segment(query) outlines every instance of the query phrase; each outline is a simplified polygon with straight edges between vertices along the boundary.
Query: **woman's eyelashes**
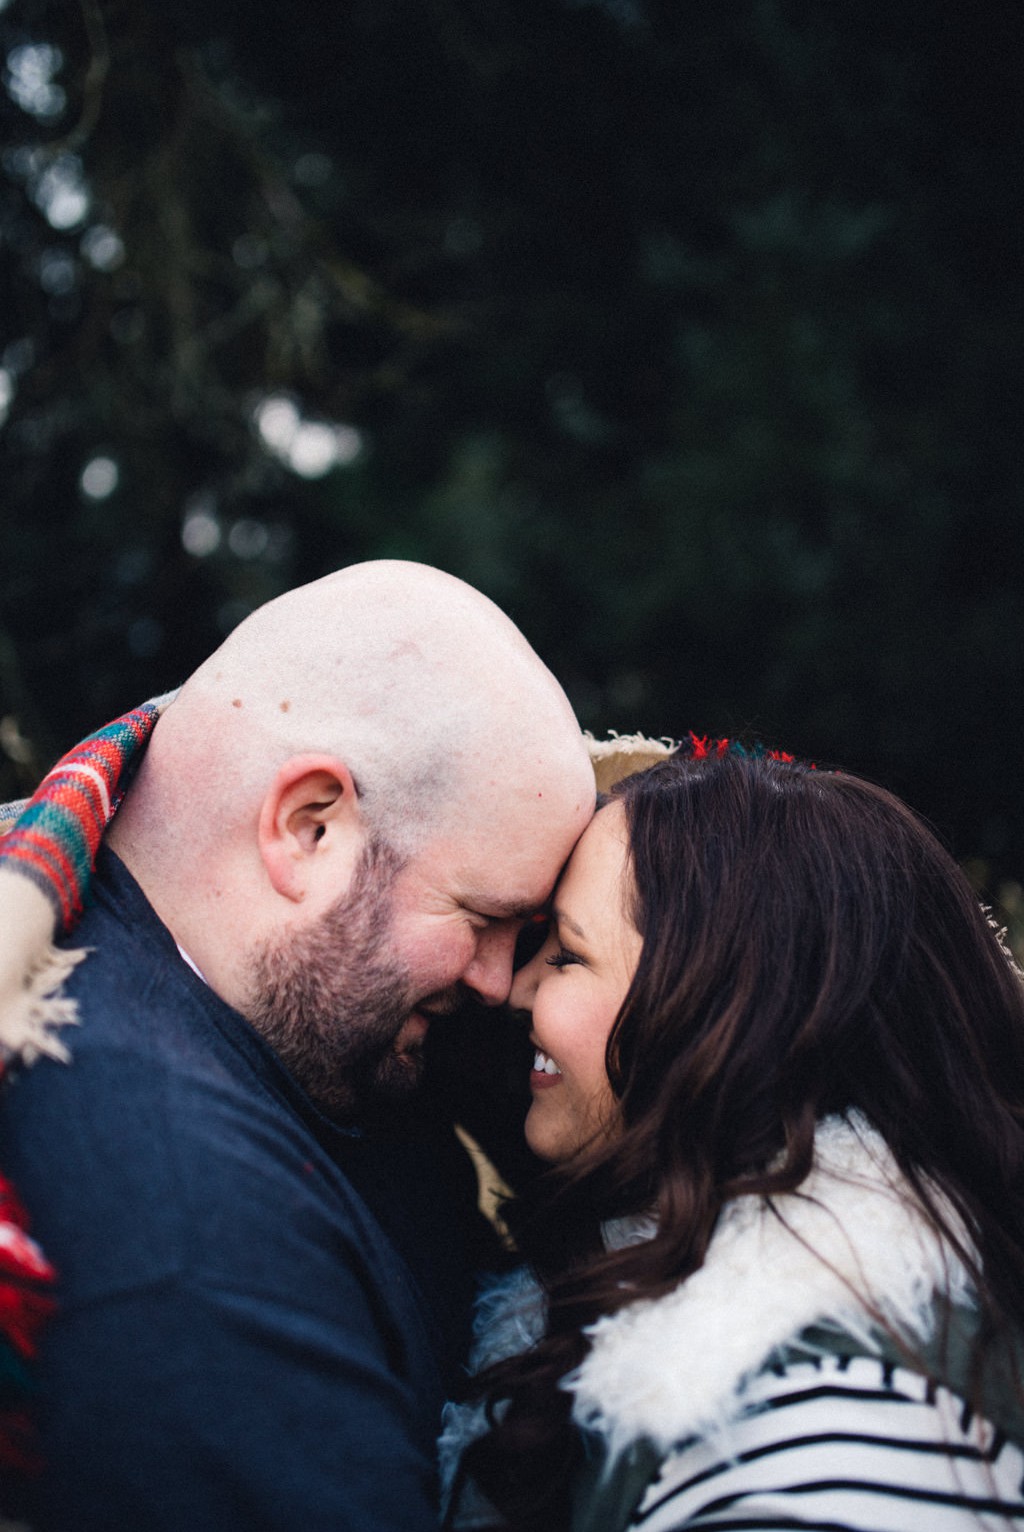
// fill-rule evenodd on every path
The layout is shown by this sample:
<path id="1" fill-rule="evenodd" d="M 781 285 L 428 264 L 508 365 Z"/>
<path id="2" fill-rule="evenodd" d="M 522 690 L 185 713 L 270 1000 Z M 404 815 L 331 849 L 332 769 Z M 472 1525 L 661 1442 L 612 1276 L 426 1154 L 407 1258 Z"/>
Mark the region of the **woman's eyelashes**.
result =
<path id="1" fill-rule="evenodd" d="M 557 952 L 548 956 L 545 960 L 548 965 L 560 969 L 570 965 L 583 963 L 583 959 L 577 954 L 561 945 Z"/>

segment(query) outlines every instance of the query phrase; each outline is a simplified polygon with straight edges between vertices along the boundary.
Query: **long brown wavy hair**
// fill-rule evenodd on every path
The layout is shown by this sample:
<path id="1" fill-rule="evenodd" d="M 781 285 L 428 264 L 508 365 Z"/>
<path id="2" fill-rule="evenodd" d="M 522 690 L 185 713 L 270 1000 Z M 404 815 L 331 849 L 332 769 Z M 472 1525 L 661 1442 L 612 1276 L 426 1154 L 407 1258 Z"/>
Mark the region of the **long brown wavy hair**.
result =
<path id="1" fill-rule="evenodd" d="M 678 756 L 626 780 L 613 791 L 627 817 L 632 887 L 626 912 L 644 939 L 638 968 L 607 1044 L 606 1068 L 622 1113 L 619 1137 L 548 1173 L 507 1212 L 520 1248 L 548 1292 L 547 1334 L 533 1349 L 489 1369 L 478 1382 L 492 1421 L 492 1432 L 468 1450 L 464 1466 L 519 1532 L 544 1532 L 568 1522 L 569 1487 L 580 1453 L 560 1381 L 587 1353 L 585 1326 L 635 1300 L 665 1294 L 702 1265 L 722 1203 L 742 1194 L 769 1195 L 797 1189 L 811 1168 L 816 1124 L 829 1114 L 860 1110 L 883 1136 L 934 1226 L 964 1260 L 976 1285 L 981 1316 L 977 1355 L 1010 1327 L 1024 1326 L 1024 992 L 1020 977 L 962 872 L 922 821 L 891 793 L 854 776 L 735 749 L 720 755 Z M 602 1219 L 657 1208 L 658 1230 L 648 1242 L 607 1253 L 599 1232 Z"/>

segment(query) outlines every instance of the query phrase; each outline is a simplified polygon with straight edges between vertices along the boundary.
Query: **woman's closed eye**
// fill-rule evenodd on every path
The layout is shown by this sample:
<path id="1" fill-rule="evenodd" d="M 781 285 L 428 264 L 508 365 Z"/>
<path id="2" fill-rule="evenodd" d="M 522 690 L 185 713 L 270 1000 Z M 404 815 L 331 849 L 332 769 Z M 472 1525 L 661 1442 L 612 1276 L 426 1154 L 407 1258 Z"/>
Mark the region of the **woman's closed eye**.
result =
<path id="1" fill-rule="evenodd" d="M 557 952 L 548 956 L 544 961 L 551 966 L 559 969 L 576 964 L 582 964 L 583 960 L 580 956 L 564 946 L 560 946 Z"/>

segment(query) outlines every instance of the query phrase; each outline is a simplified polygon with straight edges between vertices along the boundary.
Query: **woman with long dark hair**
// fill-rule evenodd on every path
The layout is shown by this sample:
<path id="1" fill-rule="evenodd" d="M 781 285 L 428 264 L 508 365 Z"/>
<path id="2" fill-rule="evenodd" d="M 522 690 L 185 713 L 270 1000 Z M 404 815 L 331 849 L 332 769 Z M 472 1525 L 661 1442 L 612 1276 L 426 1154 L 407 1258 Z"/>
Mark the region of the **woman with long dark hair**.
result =
<path id="1" fill-rule="evenodd" d="M 473 1404 L 455 1407 L 443 1448 L 459 1459 L 449 1523 L 532 1532 L 791 1527 L 936 1532 L 1024 1525 L 1024 1349 L 1024 994 L 1019 973 L 957 866 L 908 807 L 872 783 L 775 756 L 702 745 L 621 783 L 581 839 L 558 888 L 546 944 L 517 976 L 512 1004 L 529 1012 L 535 1053 L 527 1141 L 553 1168 L 508 1212 L 526 1265 L 484 1303 Z"/>

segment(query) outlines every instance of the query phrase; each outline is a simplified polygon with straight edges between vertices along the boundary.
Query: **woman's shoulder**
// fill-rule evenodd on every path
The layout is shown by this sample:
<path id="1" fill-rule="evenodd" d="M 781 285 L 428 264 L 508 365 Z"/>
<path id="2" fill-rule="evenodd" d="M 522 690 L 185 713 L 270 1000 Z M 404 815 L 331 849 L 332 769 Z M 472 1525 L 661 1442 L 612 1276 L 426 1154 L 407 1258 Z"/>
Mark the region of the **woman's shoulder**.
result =
<path id="1" fill-rule="evenodd" d="M 915 1345 L 932 1330 L 934 1295 L 943 1291 L 954 1305 L 966 1296 L 965 1276 L 952 1251 L 921 1215 L 880 1140 L 860 1123 L 836 1120 L 821 1125 L 815 1169 L 795 1194 L 738 1197 L 724 1206 L 702 1267 L 666 1295 L 637 1302 L 600 1319 L 590 1330 L 591 1347 L 582 1365 L 564 1384 L 574 1393 L 576 1422 L 608 1436 L 613 1454 L 642 1436 L 661 1446 L 704 1432 L 736 1414 L 738 1389 L 811 1326 L 825 1323 L 845 1335 L 866 1337 L 878 1322 Z"/>
<path id="2" fill-rule="evenodd" d="M 1009 1525 L 1024 1525 L 1024 1457 L 1020 1445 L 984 1417 L 975 1414 L 963 1398 L 917 1372 L 893 1365 L 881 1357 L 828 1355 L 774 1366 L 750 1379 L 742 1391 L 742 1410 L 725 1431 L 692 1438 L 669 1450 L 642 1490 L 635 1513 L 647 1532 L 670 1532 L 719 1524 L 724 1513 L 739 1525 L 839 1525 L 863 1532 L 899 1525 L 928 1525 L 930 1532 L 963 1532 L 977 1527 L 979 1514 L 1004 1518 Z"/>
<path id="3" fill-rule="evenodd" d="M 651 1532 L 691 1532 L 714 1526 L 843 1526 L 853 1532 L 876 1532 L 896 1526 L 927 1525 L 930 1532 L 976 1532 L 979 1515 L 990 1516 L 1009 1526 L 1024 1526 L 1024 1454 L 1019 1443 L 968 1405 L 962 1397 L 914 1370 L 896 1366 L 880 1356 L 830 1354 L 777 1363 L 750 1379 L 741 1391 L 741 1411 L 723 1429 L 691 1437 L 660 1454 L 647 1442 L 636 1443 L 608 1470 L 597 1456 L 579 1483 L 572 1532 L 606 1532 L 636 1524 Z"/>

